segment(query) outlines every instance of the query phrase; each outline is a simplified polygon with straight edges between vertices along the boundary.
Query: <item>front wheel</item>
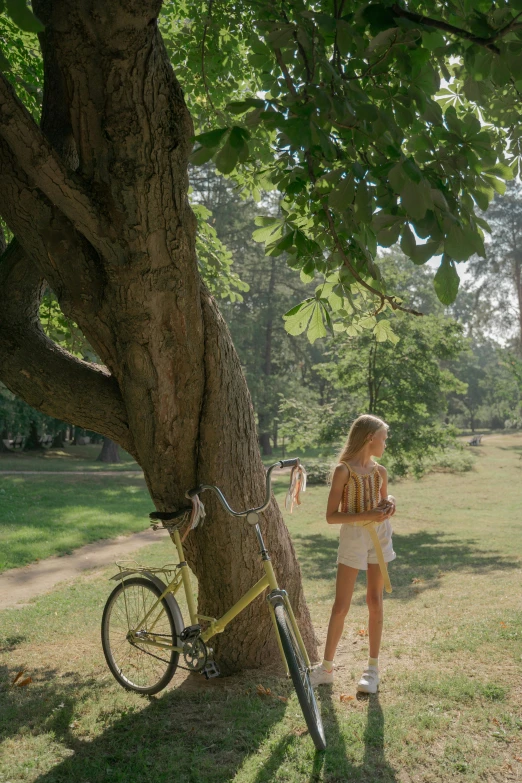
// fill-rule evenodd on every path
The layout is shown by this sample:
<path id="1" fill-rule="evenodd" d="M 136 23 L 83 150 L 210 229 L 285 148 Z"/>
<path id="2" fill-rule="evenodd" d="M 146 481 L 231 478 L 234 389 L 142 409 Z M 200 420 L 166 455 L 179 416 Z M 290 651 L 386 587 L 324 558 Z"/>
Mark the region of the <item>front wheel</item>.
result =
<path id="1" fill-rule="evenodd" d="M 323 725 L 321 716 L 310 679 L 308 669 L 295 636 L 290 618 L 284 603 L 279 603 L 274 608 L 276 622 L 287 664 L 309 732 L 317 750 L 325 750 L 326 744 Z"/>
<path id="2" fill-rule="evenodd" d="M 116 680 L 125 688 L 141 694 L 152 695 L 163 689 L 170 681 L 177 667 L 179 656 L 177 652 L 147 643 L 150 638 L 149 634 L 167 645 L 177 645 L 177 637 L 175 621 L 168 602 L 165 597 L 154 609 L 145 621 L 146 616 L 156 603 L 161 594 L 160 589 L 149 580 L 141 577 L 133 577 L 119 583 L 108 598 L 103 614 L 101 631 L 103 651 L 108 665 Z"/>

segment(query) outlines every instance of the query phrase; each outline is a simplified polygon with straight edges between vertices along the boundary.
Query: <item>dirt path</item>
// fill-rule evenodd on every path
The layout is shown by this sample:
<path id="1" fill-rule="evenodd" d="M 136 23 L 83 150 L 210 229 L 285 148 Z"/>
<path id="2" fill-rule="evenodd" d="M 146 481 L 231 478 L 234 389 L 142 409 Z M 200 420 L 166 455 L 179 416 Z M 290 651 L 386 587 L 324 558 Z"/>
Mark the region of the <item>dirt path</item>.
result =
<path id="1" fill-rule="evenodd" d="M 21 608 L 26 605 L 30 598 L 49 592 L 56 584 L 73 579 L 83 572 L 108 566 L 118 558 L 122 558 L 149 544 L 156 543 L 168 537 L 168 532 L 163 530 L 153 531 L 149 529 L 129 536 L 120 536 L 114 539 L 96 542 L 83 546 L 70 555 L 54 556 L 30 565 L 10 570 L 0 575 L 0 610 L 11 608 Z"/>

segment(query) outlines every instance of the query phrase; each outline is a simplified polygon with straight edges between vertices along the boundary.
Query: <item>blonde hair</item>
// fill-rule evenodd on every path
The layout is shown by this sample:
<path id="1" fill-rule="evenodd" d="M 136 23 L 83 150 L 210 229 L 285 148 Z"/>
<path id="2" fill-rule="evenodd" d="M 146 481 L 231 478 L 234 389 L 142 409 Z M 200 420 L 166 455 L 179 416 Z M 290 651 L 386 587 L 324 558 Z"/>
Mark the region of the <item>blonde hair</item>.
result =
<path id="1" fill-rule="evenodd" d="M 338 463 L 350 460 L 363 448 L 373 434 L 384 427 L 388 431 L 388 425 L 381 419 L 373 415 L 368 414 L 364 414 L 355 419 L 350 428 L 347 440 L 338 457 Z"/>

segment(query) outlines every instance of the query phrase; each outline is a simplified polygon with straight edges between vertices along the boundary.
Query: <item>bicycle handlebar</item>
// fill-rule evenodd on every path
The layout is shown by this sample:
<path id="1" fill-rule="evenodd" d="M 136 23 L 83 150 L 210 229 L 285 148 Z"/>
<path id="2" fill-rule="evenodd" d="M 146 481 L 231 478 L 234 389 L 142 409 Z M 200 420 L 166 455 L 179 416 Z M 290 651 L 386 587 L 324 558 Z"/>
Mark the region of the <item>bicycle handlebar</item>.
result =
<path id="1" fill-rule="evenodd" d="M 226 499 L 222 491 L 216 486 L 203 484 L 187 492 L 185 497 L 192 499 L 195 495 L 199 495 L 203 490 L 212 490 L 217 496 L 224 508 L 232 515 L 236 517 L 241 517 L 246 516 L 251 512 L 259 513 L 265 510 L 268 506 L 270 502 L 271 490 L 271 473 L 276 468 L 292 467 L 300 464 L 299 458 L 291 458 L 293 459 L 281 460 L 275 463 L 268 468 L 266 478 L 266 491 L 264 503 L 259 507 L 247 509 L 243 511 L 239 512 L 233 510 Z"/>
<path id="2" fill-rule="evenodd" d="M 299 458 L 290 458 L 292 459 L 282 460 L 278 463 L 281 468 L 288 467 L 292 467 L 297 465 L 301 463 L 300 462 Z"/>

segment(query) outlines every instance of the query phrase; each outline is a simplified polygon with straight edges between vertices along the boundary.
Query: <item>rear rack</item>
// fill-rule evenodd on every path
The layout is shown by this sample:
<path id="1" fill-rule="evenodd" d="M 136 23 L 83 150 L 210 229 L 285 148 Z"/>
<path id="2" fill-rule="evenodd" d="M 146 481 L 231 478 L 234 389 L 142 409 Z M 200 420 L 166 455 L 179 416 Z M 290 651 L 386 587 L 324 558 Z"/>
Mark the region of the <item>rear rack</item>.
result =
<path id="1" fill-rule="evenodd" d="M 116 565 L 121 573 L 126 572 L 156 574 L 164 574 L 170 582 L 172 578 L 167 576 L 174 573 L 179 568 L 179 564 L 173 563 L 168 563 L 162 566 L 145 566 L 139 563 L 135 560 L 130 559 L 128 560 L 124 560 L 116 561 Z"/>

